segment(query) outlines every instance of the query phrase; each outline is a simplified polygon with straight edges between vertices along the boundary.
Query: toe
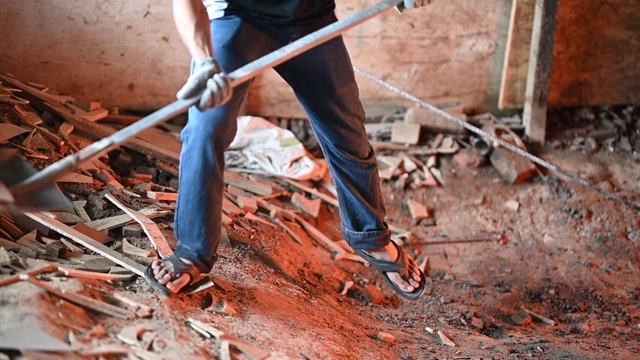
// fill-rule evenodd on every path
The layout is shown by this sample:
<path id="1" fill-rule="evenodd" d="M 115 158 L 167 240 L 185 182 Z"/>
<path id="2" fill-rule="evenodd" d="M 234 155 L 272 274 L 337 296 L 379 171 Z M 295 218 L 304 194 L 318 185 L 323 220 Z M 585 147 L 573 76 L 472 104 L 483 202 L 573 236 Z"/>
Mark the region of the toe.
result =
<path id="1" fill-rule="evenodd" d="M 404 280 L 400 274 L 396 273 L 392 274 L 389 274 L 389 277 L 402 291 L 407 292 L 411 292 L 415 289 L 414 288 L 413 284 Z"/>
<path id="2" fill-rule="evenodd" d="M 178 293 L 184 286 L 188 284 L 190 280 L 190 276 L 186 274 L 181 274 L 179 277 L 173 280 L 166 283 L 166 287 L 171 291 L 175 293 Z"/>
<path id="3" fill-rule="evenodd" d="M 156 279 L 162 278 L 163 277 L 169 273 L 166 269 L 162 268 L 157 268 L 155 269 L 154 270 L 154 275 Z"/>

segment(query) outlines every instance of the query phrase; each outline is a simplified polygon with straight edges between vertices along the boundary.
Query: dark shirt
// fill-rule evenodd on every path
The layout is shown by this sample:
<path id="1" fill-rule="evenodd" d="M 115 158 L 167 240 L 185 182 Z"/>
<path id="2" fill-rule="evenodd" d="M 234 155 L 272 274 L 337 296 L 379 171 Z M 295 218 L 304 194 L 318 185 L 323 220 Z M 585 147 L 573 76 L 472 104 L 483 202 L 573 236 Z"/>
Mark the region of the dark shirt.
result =
<path id="1" fill-rule="evenodd" d="M 264 23 L 295 32 L 307 33 L 318 29 L 329 24 L 335 20 L 334 9 L 335 11 L 335 4 L 334 0 L 286 0 L 282 1 L 272 0 L 204 0 L 210 19 L 220 18 L 226 15 L 236 15 L 247 18 L 247 20 L 257 20 Z"/>

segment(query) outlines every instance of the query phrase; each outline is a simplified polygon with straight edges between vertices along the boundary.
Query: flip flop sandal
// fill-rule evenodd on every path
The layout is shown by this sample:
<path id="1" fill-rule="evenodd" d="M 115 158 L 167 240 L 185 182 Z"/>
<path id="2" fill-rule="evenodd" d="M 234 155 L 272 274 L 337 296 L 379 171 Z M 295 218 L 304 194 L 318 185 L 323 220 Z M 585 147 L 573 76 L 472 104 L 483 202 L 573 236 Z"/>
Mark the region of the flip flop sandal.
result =
<path id="1" fill-rule="evenodd" d="M 174 254 L 161 260 L 163 262 L 167 261 L 172 264 L 173 272 L 171 273 L 172 279 L 176 279 L 180 274 L 187 274 L 191 277 L 189 283 L 182 287 L 178 292 L 191 285 L 195 284 L 201 280 L 201 272 L 196 266 L 186 263 Z M 144 276 L 153 289 L 166 296 L 170 296 L 175 294 L 165 286 L 159 283 L 155 278 L 151 264 L 150 263 L 145 270 Z"/>
<path id="2" fill-rule="evenodd" d="M 418 287 L 411 292 L 404 291 L 400 288 L 388 277 L 387 273 L 399 273 L 402 279 L 408 282 L 411 278 L 409 265 L 412 264 L 417 267 L 414 260 L 407 256 L 407 255 L 393 240 L 392 242 L 398 251 L 398 258 L 394 261 L 383 260 L 374 258 L 367 250 L 354 249 L 355 252 L 370 263 L 376 270 L 380 272 L 386 283 L 400 296 L 408 300 L 417 300 L 424 292 L 426 288 L 426 281 L 425 276 L 420 269 L 420 281 Z"/>

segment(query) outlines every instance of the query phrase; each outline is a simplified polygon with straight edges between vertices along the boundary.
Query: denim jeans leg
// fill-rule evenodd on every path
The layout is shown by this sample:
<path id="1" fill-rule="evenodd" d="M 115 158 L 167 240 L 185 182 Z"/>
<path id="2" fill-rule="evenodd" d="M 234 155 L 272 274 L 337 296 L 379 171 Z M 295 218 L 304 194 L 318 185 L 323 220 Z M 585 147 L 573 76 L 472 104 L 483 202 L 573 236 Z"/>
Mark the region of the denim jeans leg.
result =
<path id="1" fill-rule="evenodd" d="M 250 83 L 244 83 L 234 88 L 232 99 L 224 105 L 202 112 L 193 106 L 189 111 L 187 124 L 181 133 L 182 147 L 180 158 L 179 181 L 179 193 L 175 217 L 175 235 L 178 241 L 176 256 L 192 261 L 202 272 L 209 272 L 214 264 L 221 233 L 221 218 L 224 181 L 224 152 L 235 136 L 237 127 L 237 115 Z M 225 71 L 229 73 L 277 47 L 273 40 L 255 29 L 237 17 L 226 17 L 211 21 L 212 38 L 216 57 Z M 256 46 L 245 46 L 250 43 Z"/>
<path id="2" fill-rule="evenodd" d="M 341 221 L 345 239 L 353 249 L 370 250 L 386 246 L 390 240 L 390 233 L 384 220 L 385 210 L 382 202 L 377 160 L 368 139 L 364 126 L 365 116 L 350 59 L 341 36 L 306 52 L 277 67 L 276 71 L 289 83 L 308 115 L 315 134 L 330 168 L 339 200 Z"/>

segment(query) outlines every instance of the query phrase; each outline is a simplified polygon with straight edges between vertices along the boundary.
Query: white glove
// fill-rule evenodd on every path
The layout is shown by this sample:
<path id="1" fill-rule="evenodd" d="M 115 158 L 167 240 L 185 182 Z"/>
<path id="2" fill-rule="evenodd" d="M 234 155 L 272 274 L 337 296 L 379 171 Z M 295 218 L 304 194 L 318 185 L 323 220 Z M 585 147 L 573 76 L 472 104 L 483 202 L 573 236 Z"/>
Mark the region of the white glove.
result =
<path id="1" fill-rule="evenodd" d="M 231 98 L 232 92 L 232 88 L 230 79 L 223 71 L 218 62 L 212 58 L 208 58 L 201 63 L 196 65 L 194 71 L 185 84 L 177 93 L 177 98 L 182 99 L 187 99 L 196 96 L 202 92 L 200 100 L 196 105 L 199 110 L 204 111 L 221 105 L 227 102 Z"/>
<path id="2" fill-rule="evenodd" d="M 421 7 L 428 5 L 429 5 L 430 1 L 430 0 L 403 0 L 404 8 L 409 9 L 411 9 Z"/>

